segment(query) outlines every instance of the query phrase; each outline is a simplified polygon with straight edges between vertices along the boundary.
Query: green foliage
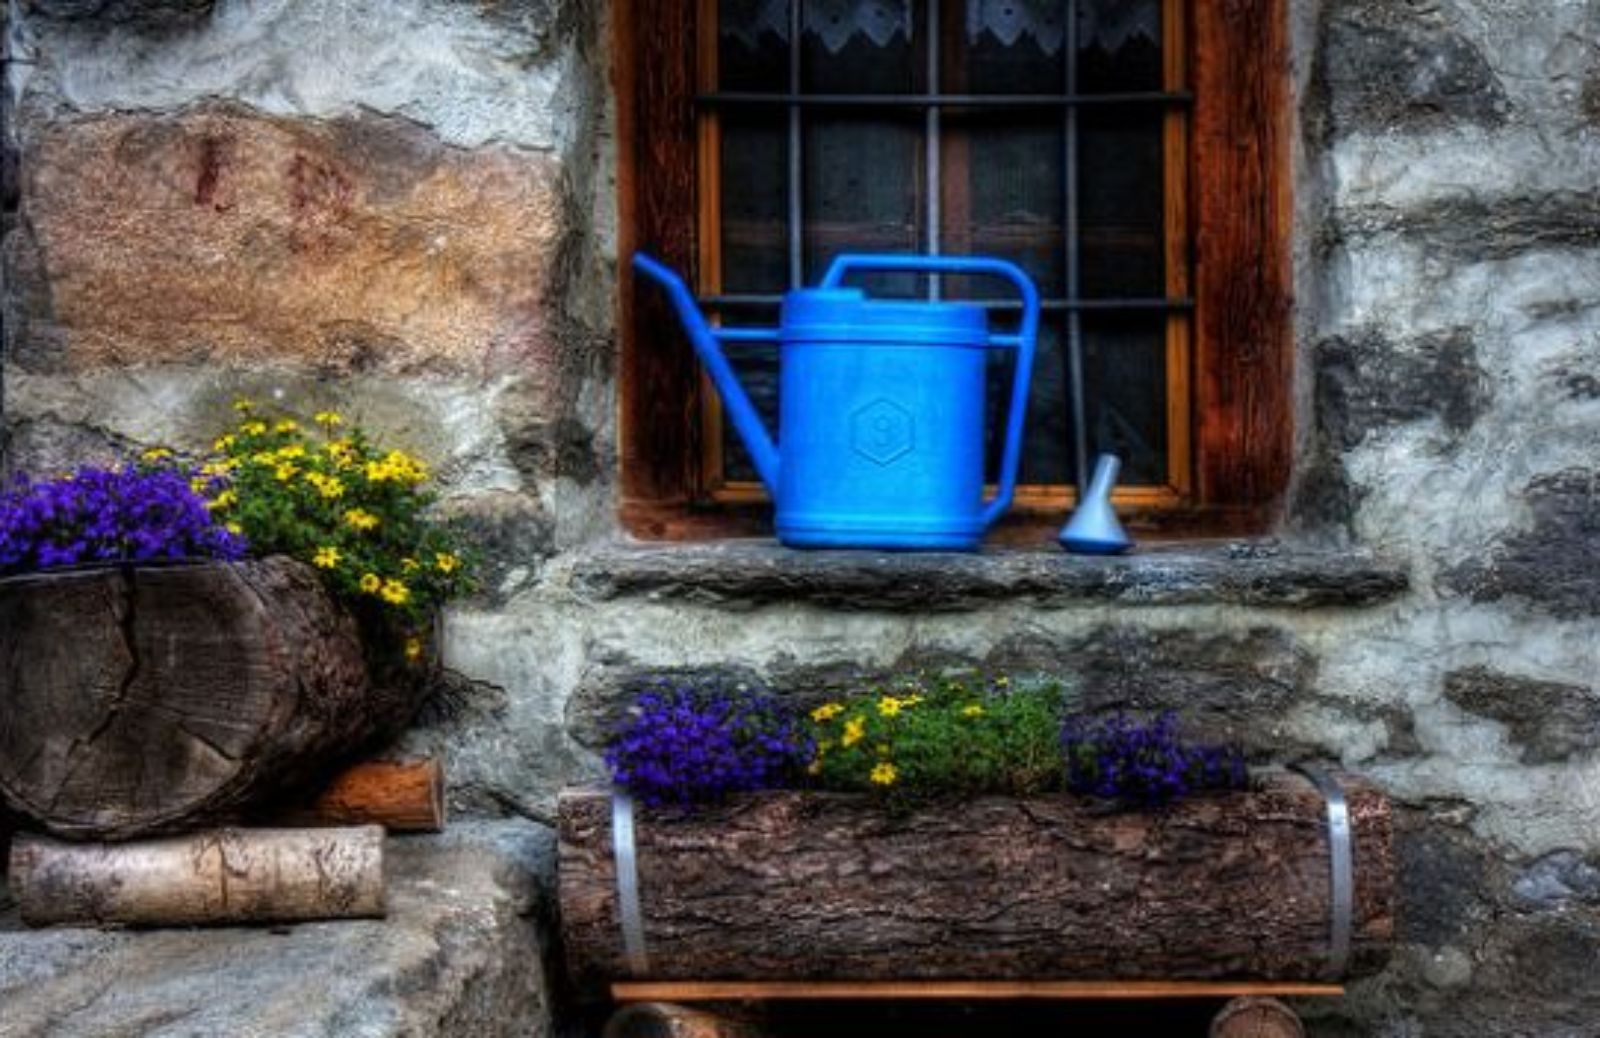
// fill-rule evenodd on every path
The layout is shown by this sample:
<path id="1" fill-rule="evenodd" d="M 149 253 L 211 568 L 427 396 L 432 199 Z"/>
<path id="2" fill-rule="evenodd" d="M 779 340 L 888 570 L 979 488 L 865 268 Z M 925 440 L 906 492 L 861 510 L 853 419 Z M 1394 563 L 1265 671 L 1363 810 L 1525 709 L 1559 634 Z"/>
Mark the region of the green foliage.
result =
<path id="1" fill-rule="evenodd" d="M 254 404 L 240 400 L 237 427 L 214 443 L 215 456 L 201 469 L 196 484 L 215 513 L 225 519 L 230 530 L 244 534 L 254 555 L 286 554 L 316 566 L 332 590 L 352 600 L 380 603 L 386 613 L 408 626 L 420 626 L 441 603 L 471 588 L 472 563 L 454 535 L 426 514 L 435 497 L 423 488 L 429 475 L 423 462 L 401 451 L 379 447 L 359 426 L 344 430 L 344 418 L 330 411 L 316 415 L 314 434 L 292 418 L 257 414 Z"/>
<path id="2" fill-rule="evenodd" d="M 1064 769 L 1059 740 L 1063 713 L 1061 688 L 1056 684 L 1016 689 L 1005 676 L 988 681 L 972 677 L 920 676 L 898 679 L 842 701 L 821 705 L 811 712 L 812 735 L 819 751 L 809 771 L 820 788 L 841 791 L 875 790 L 903 798 L 952 795 L 1008 794 L 1023 795 L 1063 789 Z"/>

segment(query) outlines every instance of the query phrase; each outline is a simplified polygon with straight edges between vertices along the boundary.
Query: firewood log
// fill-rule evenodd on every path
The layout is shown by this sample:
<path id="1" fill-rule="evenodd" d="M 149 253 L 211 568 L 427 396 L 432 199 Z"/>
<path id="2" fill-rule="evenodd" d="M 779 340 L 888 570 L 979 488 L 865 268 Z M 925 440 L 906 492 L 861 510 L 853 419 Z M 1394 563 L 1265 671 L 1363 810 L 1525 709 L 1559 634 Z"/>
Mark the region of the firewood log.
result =
<path id="1" fill-rule="evenodd" d="M 392 832 L 442 832 L 446 824 L 445 780 L 443 767 L 435 757 L 409 761 L 376 760 L 357 764 L 337 775 L 323 791 L 308 804 L 275 813 L 275 824 L 298 826 L 339 826 L 377 824 Z"/>
<path id="2" fill-rule="evenodd" d="M 24 922 L 32 926 L 73 925 L 178 926 L 229 923 L 256 923 L 384 916 L 383 829 L 373 827 L 309 830 L 218 830 L 177 837 L 121 844 L 73 844 L 19 834 L 12 849 L 10 883 Z"/>
<path id="3" fill-rule="evenodd" d="M 1227 1004 L 1214 1019 L 1209 1030 L 1209 1038 L 1305 1038 L 1305 1030 L 1297 1015 L 1284 1003 L 1272 998 L 1243 997 L 1235 999 Z"/>
<path id="4" fill-rule="evenodd" d="M 1353 833 L 1354 890 L 1352 955 L 1344 968 L 1330 961 L 1330 848 L 1323 797 L 1303 777 L 1281 774 L 1265 778 L 1255 791 L 1195 797 L 1157 811 L 1115 811 L 1078 797 L 982 798 L 895 812 L 867 796 L 790 792 L 749 795 L 692 810 L 639 807 L 634 828 L 644 964 L 626 953 L 613 845 L 611 796 L 602 792 L 568 793 L 559 804 L 559 888 L 565 944 L 573 975 L 588 993 L 619 980 L 1000 980 L 1017 978 L 1123 980 L 1331 980 L 1381 969 L 1393 940 L 1395 892 L 1391 810 L 1387 798 L 1367 780 L 1343 776 Z"/>
<path id="5" fill-rule="evenodd" d="M 282 557 L 253 562 L 71 571 L 0 580 L 0 798 L 53 834 L 78 839 L 127 839 L 236 820 L 245 807 L 304 786 L 335 761 L 405 725 L 421 696 L 422 681 L 371 680 L 359 622 L 329 596 L 312 568 Z"/>

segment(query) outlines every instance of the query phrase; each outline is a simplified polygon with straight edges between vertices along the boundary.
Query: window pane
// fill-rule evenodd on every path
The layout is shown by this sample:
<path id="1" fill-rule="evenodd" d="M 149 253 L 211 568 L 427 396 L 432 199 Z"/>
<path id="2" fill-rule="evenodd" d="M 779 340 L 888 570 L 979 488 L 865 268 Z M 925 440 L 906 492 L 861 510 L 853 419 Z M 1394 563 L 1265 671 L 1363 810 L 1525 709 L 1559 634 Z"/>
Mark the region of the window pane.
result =
<path id="1" fill-rule="evenodd" d="M 1091 455 L 1105 450 L 1119 455 L 1124 465 L 1120 480 L 1124 485 L 1166 483 L 1168 474 L 1166 405 L 1167 397 L 1166 346 L 1166 317 L 1159 314 L 1084 314 L 1083 319 L 1087 415 Z"/>
<path id="2" fill-rule="evenodd" d="M 1164 296 L 1165 219 L 1162 116 L 1159 112 L 1084 109 L 1080 114 L 1080 153 L 1079 176 L 1081 227 L 1081 291 L 1086 298 Z"/>
<path id="3" fill-rule="evenodd" d="M 787 287 L 786 187 L 787 177 L 787 135 L 781 123 L 760 115 L 728 112 L 722 118 L 722 291 L 730 293 L 779 293 Z"/>
<path id="4" fill-rule="evenodd" d="M 1082 93 L 1112 93 L 1158 91 L 1162 89 L 1162 21 L 1160 0 L 1080 0 L 1077 87 Z"/>
<path id="5" fill-rule="evenodd" d="M 721 89 L 732 91 L 785 92 L 788 86 L 789 6 L 787 0 L 720 0 L 718 74 Z"/>
<path id="6" fill-rule="evenodd" d="M 1064 322 L 1053 318 L 1041 324 L 1029 397 L 1029 406 L 1024 433 L 1024 449 L 1019 478 L 1020 484 L 1066 484 L 1074 479 L 1072 428 L 1064 343 Z M 1014 351 L 996 351 L 988 379 L 987 479 L 992 482 L 998 480 L 1014 369 Z"/>
<path id="7" fill-rule="evenodd" d="M 775 345 L 753 344 L 729 344 L 726 349 L 729 360 L 773 438 L 777 439 L 779 403 L 778 372 L 778 349 Z M 737 482 L 758 482 L 759 478 L 747 451 L 724 410 L 722 414 L 723 471 L 725 480 Z M 775 308 L 742 306 L 724 311 L 723 324 L 727 326 L 774 326 L 778 320 Z"/>
<path id="8" fill-rule="evenodd" d="M 911 0 L 803 0 L 802 49 L 802 90 L 810 93 L 907 93 L 921 90 L 925 77 L 925 43 Z"/>
<path id="9" fill-rule="evenodd" d="M 1064 91 L 1066 84 L 1064 36 L 1065 0 L 967 0 L 965 11 L 965 53 L 955 53 L 943 66 L 945 89 L 954 93 L 1028 94 L 1056 94 Z"/>
<path id="10" fill-rule="evenodd" d="M 916 252 L 921 246 L 923 136 L 920 121 L 913 118 L 858 117 L 851 115 L 817 114 L 808 117 L 804 135 L 805 188 L 804 192 L 806 283 L 814 285 L 834 256 L 843 252 Z M 918 281 L 914 276 L 897 274 L 865 276 L 852 282 L 880 295 L 908 297 L 918 293 Z"/>
<path id="11" fill-rule="evenodd" d="M 1064 132 L 1058 116 L 1035 113 L 1014 114 L 970 112 L 946 116 L 944 147 L 943 226 L 944 252 L 996 256 L 1017 262 L 1035 279 L 1042 296 L 1064 296 L 1064 188 L 1063 184 Z M 949 279 L 949 295 L 963 298 L 1015 298 L 1015 291 L 996 279 Z"/>

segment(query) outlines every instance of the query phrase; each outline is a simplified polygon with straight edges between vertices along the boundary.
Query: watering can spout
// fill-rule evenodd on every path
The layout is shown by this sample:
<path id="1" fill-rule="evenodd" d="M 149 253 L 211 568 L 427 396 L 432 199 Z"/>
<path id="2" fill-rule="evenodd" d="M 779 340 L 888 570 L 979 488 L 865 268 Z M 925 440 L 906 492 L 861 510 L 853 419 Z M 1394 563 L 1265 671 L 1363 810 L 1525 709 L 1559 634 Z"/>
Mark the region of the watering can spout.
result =
<path id="1" fill-rule="evenodd" d="M 667 293 L 675 308 L 696 353 L 705 366 L 723 401 L 728 417 L 742 440 L 763 483 L 776 501 L 778 495 L 780 463 L 778 451 L 763 421 L 725 356 L 717 333 L 704 318 L 687 286 L 675 272 L 641 251 L 634 255 L 632 262 L 635 271 L 660 285 Z"/>

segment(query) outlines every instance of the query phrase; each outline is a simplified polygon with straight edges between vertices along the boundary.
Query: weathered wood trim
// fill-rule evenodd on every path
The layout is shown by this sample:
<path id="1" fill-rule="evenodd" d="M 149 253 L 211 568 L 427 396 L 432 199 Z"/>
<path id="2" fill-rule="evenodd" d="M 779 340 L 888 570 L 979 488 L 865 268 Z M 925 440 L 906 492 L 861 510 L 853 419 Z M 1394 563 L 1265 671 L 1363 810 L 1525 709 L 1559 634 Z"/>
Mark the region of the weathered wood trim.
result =
<path id="1" fill-rule="evenodd" d="M 1292 227 L 1289 46 L 1286 0 L 1212 0 L 1192 5 L 1191 69 L 1196 99 L 1192 131 L 1195 235 L 1197 488 L 1202 506 L 1256 506 L 1268 524 L 1276 515 L 1288 483 L 1293 440 L 1292 389 L 1293 366 L 1291 233 Z"/>

